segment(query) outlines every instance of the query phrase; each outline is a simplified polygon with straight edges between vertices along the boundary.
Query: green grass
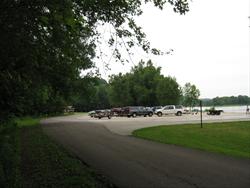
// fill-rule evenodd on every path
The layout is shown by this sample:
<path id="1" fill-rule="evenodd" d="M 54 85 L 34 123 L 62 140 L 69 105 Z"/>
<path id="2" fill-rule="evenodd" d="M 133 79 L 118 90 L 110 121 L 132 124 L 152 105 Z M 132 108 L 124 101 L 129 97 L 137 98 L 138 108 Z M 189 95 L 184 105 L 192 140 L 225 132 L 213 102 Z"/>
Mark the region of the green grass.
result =
<path id="1" fill-rule="evenodd" d="M 88 112 L 74 112 L 75 115 L 88 115 Z"/>
<path id="2" fill-rule="evenodd" d="M 20 149 L 19 145 L 20 141 L 20 129 L 17 128 L 15 123 L 12 121 L 7 124 L 2 129 L 0 133 L 0 187 L 18 187 L 18 185 L 20 185 L 21 172 L 20 171 Z"/>
<path id="3" fill-rule="evenodd" d="M 155 141 L 168 144 L 172 144 L 181 146 L 203 150 L 237 157 L 250 158 L 250 124 L 249 120 L 244 122 L 236 122 L 218 123 L 214 123 L 204 124 L 202 129 L 199 124 L 185 125 L 162 126 L 147 128 L 140 129 L 133 132 L 134 136 Z"/>
<path id="4" fill-rule="evenodd" d="M 33 117 L 25 117 L 21 118 L 17 118 L 14 120 L 18 127 L 23 128 L 21 127 L 35 126 L 39 124 L 41 118 Z"/>
<path id="5" fill-rule="evenodd" d="M 23 187 L 27 188 L 38 187 L 78 187 L 113 187 L 115 186 L 102 176 L 96 174 L 93 170 L 69 153 L 62 147 L 51 140 L 48 136 L 44 134 L 42 128 L 39 124 L 40 118 L 25 117 L 25 118 L 14 119 L 12 127 L 11 125 L 0 133 L 0 187 L 12 188 Z"/>

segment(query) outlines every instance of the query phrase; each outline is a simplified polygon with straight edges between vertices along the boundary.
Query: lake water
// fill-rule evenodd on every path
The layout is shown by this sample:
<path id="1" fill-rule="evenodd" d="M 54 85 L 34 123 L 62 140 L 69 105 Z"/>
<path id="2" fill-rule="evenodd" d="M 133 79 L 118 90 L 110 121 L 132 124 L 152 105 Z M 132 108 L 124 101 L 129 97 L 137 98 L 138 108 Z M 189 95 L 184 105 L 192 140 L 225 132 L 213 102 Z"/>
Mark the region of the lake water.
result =
<path id="1" fill-rule="evenodd" d="M 223 110 L 225 112 L 231 112 L 242 113 L 246 113 L 246 110 L 247 106 L 245 105 L 243 106 L 215 106 L 215 109 L 218 110 Z M 205 106 L 203 107 L 204 111 L 205 109 L 209 109 L 213 106 Z M 249 107 L 250 109 L 250 106 Z"/>

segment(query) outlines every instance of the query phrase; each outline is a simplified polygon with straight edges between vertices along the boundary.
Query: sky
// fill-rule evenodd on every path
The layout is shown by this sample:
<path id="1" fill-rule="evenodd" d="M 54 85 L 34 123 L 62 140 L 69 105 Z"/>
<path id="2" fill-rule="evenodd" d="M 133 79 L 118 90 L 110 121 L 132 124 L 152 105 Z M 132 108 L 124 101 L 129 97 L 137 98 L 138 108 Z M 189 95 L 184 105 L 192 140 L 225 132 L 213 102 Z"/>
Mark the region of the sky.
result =
<path id="1" fill-rule="evenodd" d="M 174 77 L 181 86 L 188 82 L 196 85 L 199 89 L 201 93 L 201 98 L 210 98 L 226 96 L 250 95 L 250 60 L 249 56 L 250 48 L 250 23 L 249 19 L 250 11 L 250 7 L 249 0 L 193 0 L 190 4 L 190 11 L 184 16 L 173 12 L 171 6 L 168 6 L 162 11 L 148 4 L 143 6 L 143 15 L 136 19 L 138 24 L 142 27 L 153 47 L 166 51 L 170 49 L 174 50 L 171 55 L 157 56 L 145 54 L 138 50 L 134 51 L 134 55 L 129 56 L 130 62 L 124 65 L 110 61 L 110 71 L 105 70 L 101 62 L 96 64 L 100 69 L 101 76 L 106 79 L 112 74 L 125 73 L 130 71 L 131 67 L 138 63 L 140 59 L 147 60 L 151 59 L 155 66 L 162 66 L 162 75 Z M 110 58 L 107 56 L 106 61 Z"/>

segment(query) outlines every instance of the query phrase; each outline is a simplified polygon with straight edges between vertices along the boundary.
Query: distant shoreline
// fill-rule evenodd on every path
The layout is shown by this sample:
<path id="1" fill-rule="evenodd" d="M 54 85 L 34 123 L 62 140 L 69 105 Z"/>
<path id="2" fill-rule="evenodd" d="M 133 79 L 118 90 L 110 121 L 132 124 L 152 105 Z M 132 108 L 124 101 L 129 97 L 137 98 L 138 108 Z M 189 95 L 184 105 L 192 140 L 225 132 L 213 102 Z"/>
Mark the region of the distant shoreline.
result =
<path id="1" fill-rule="evenodd" d="M 232 105 L 205 105 L 202 107 L 234 107 L 245 106 L 246 108 L 247 104 L 244 105 L 240 104 L 234 104 Z M 250 106 L 250 104 L 247 105 Z"/>

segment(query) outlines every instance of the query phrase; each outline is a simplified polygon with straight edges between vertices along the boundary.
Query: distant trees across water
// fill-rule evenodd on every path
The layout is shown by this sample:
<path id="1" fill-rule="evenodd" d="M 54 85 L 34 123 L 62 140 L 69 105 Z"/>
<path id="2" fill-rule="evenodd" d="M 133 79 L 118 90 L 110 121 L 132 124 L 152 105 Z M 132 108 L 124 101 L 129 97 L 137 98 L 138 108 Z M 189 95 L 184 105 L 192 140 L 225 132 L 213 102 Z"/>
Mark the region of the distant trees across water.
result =
<path id="1" fill-rule="evenodd" d="M 216 106 L 233 105 L 250 105 L 250 97 L 242 95 L 238 95 L 240 96 L 229 96 L 231 97 L 226 96 L 222 97 L 218 97 L 211 99 L 203 99 L 202 102 L 203 100 L 203 105 L 206 106 Z"/>

